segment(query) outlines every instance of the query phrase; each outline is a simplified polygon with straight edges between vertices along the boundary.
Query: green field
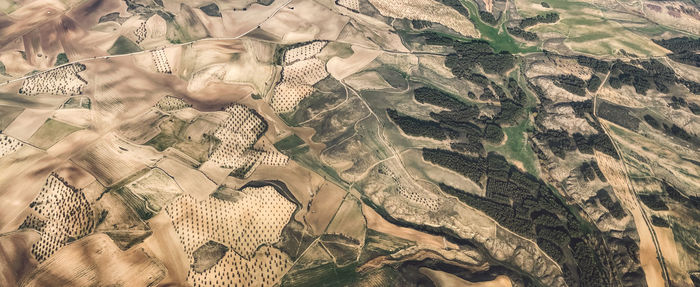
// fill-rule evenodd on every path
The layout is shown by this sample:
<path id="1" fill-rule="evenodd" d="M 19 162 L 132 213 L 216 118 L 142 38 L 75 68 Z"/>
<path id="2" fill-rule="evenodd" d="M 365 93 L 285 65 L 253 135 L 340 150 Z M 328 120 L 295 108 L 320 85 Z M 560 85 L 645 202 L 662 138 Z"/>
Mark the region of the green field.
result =
<path id="1" fill-rule="evenodd" d="M 276 148 L 281 151 L 282 150 L 288 150 L 304 144 L 304 141 L 295 134 L 286 137 L 274 144 L 275 148 Z"/>
<path id="2" fill-rule="evenodd" d="M 45 149 L 49 148 L 65 137 L 74 132 L 81 129 L 66 123 L 52 119 L 48 119 L 29 139 L 28 141 L 34 145 L 40 148 Z"/>
<path id="3" fill-rule="evenodd" d="M 115 42 L 112 47 L 108 49 L 108 53 L 112 55 L 125 54 L 127 54 L 142 51 L 142 49 L 137 45 L 126 37 L 120 36 Z"/>

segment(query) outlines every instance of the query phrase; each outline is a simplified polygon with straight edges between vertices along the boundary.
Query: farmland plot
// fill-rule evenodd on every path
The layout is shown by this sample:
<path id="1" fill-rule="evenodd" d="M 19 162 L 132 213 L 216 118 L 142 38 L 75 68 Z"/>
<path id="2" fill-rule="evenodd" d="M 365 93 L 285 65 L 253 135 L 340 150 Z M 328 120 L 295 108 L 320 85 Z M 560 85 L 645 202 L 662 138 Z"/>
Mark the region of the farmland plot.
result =
<path id="1" fill-rule="evenodd" d="M 24 80 L 23 84 L 19 91 L 20 94 L 32 95 L 43 94 L 70 95 L 77 95 L 82 94 L 87 82 L 78 74 L 86 69 L 85 65 L 79 63 L 76 63 L 39 73 Z"/>
<path id="2" fill-rule="evenodd" d="M 297 61 L 302 60 L 308 59 L 314 56 L 320 52 L 324 48 L 328 42 L 326 41 L 314 41 L 314 42 L 287 50 L 284 55 L 284 59 L 286 64 L 291 64 Z"/>
<path id="3" fill-rule="evenodd" d="M 164 50 L 165 49 L 159 49 L 151 51 L 152 60 L 157 72 L 165 74 L 171 74 L 172 72 L 170 64 L 169 64 L 167 56 Z"/>
<path id="4" fill-rule="evenodd" d="M 225 109 L 230 115 L 224 122 L 220 124 L 213 136 L 222 141 L 211 155 L 209 160 L 214 163 L 223 168 L 232 169 L 235 174 L 240 177 L 247 177 L 254 169 L 257 165 L 261 164 L 276 165 L 281 166 L 286 164 L 288 160 L 286 156 L 272 149 L 266 150 L 254 149 L 253 146 L 267 129 L 267 124 L 264 119 L 252 110 L 242 105 L 232 105 Z"/>
<path id="5" fill-rule="evenodd" d="M 153 150 L 138 146 L 124 140 L 115 134 L 110 133 L 84 151 L 73 159 L 77 164 L 92 173 L 101 184 L 108 186 L 147 166 L 152 166 L 156 161 L 162 157 Z"/>
<path id="6" fill-rule="evenodd" d="M 182 109 L 193 106 L 179 98 L 170 96 L 165 96 L 161 100 L 160 99 L 156 105 L 157 108 L 163 111 L 168 112 L 174 111 Z"/>
<path id="7" fill-rule="evenodd" d="M 337 0 L 336 3 L 337 5 L 342 6 L 350 10 L 357 12 L 359 12 L 360 8 L 359 0 Z"/>
<path id="8" fill-rule="evenodd" d="M 15 151 L 19 148 L 23 146 L 24 144 L 20 141 L 4 134 L 0 134 L 0 158 L 4 157 L 4 156 L 14 152 Z"/>
<path id="9" fill-rule="evenodd" d="M 291 65 L 284 67 L 282 73 L 282 80 L 275 89 L 275 93 L 272 97 L 270 103 L 273 109 L 279 113 L 289 112 L 293 110 L 301 100 L 311 95 L 313 88 L 312 86 L 327 76 L 328 74 L 323 63 L 317 57 L 305 60 L 299 61 Z"/>
<path id="10" fill-rule="evenodd" d="M 247 187 L 239 192 L 229 191 L 237 194 L 235 201 L 210 197 L 200 202 L 188 195 L 179 197 L 166 206 L 165 210 L 171 219 L 190 264 L 194 264 L 194 254 L 197 249 L 211 241 L 224 245 L 229 249 L 219 262 L 203 272 L 196 272 L 192 270 L 188 273 L 188 282 L 195 286 L 223 286 L 231 282 L 248 286 L 255 283 L 270 287 L 292 264 L 287 255 L 276 249 L 267 246 L 259 247 L 279 241 L 282 230 L 291 218 L 296 206 L 277 192 L 271 185 L 262 187 Z"/>
<path id="11" fill-rule="evenodd" d="M 104 234 L 95 234 L 79 240 L 59 251 L 30 274 L 21 282 L 20 286 L 144 286 L 153 286 L 165 277 L 166 271 L 162 264 L 141 248 L 133 248 L 127 251 L 122 251 Z"/>
<path id="12" fill-rule="evenodd" d="M 174 198 L 182 194 L 182 191 L 174 180 L 162 170 L 158 168 L 154 168 L 141 177 L 119 189 L 115 192 L 121 197 L 125 204 L 138 213 L 142 219 L 147 219 L 158 213 L 164 205 Z"/>
<path id="13" fill-rule="evenodd" d="M 32 211 L 19 228 L 29 228 L 37 230 L 42 234 L 40 240 L 33 245 L 31 251 L 37 261 L 42 262 L 49 258 L 57 251 L 71 241 L 85 236 L 92 232 L 95 222 L 94 210 L 82 191 L 70 185 L 56 174 L 52 173 L 47 179 L 38 196 L 30 205 Z"/>

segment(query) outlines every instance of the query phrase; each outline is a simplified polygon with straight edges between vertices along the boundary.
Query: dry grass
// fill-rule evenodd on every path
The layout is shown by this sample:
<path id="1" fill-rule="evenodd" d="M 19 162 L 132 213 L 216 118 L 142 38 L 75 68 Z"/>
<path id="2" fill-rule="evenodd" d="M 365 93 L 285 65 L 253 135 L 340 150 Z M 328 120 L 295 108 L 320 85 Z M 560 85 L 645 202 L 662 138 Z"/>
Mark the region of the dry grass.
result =
<path id="1" fill-rule="evenodd" d="M 434 22 L 441 24 L 467 37 L 478 37 L 479 33 L 468 19 L 453 9 L 433 0 L 368 0 L 373 6 L 379 10 L 382 15 L 395 18 L 403 18 L 411 20 L 420 20 Z"/>

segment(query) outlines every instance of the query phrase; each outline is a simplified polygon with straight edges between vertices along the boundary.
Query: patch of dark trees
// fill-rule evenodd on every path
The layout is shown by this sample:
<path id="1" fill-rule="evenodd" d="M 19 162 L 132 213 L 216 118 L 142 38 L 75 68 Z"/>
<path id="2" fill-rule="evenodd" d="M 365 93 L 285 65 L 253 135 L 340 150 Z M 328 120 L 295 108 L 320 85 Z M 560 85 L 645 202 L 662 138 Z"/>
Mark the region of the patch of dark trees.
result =
<path id="1" fill-rule="evenodd" d="M 669 39 L 652 40 L 657 44 L 673 52 L 673 53 L 666 55 L 671 59 L 677 62 L 698 67 L 700 67 L 700 51 L 700 38 L 696 39 L 693 39 L 689 37 L 678 37 Z"/>
<path id="2" fill-rule="evenodd" d="M 541 2 L 541 6 L 545 8 L 550 8 L 550 5 L 546 2 Z"/>
<path id="3" fill-rule="evenodd" d="M 609 62 L 590 57 L 580 55 L 575 57 L 576 60 L 580 65 L 588 67 L 599 73 L 607 73 L 610 69 L 611 65 Z"/>
<path id="4" fill-rule="evenodd" d="M 652 215 L 651 218 L 651 222 L 654 226 L 663 227 L 670 227 L 670 225 L 668 221 L 664 218 L 654 215 Z"/>
<path id="5" fill-rule="evenodd" d="M 629 108 L 622 106 L 617 105 L 604 101 L 599 101 L 597 109 L 597 115 L 602 118 L 610 121 L 621 126 L 634 131 L 638 130 L 639 124 L 641 121 L 635 116 L 631 113 Z"/>
<path id="6" fill-rule="evenodd" d="M 618 89 L 625 85 L 633 86 L 638 94 L 645 94 L 647 90 L 653 88 L 662 93 L 668 93 L 670 87 L 676 84 L 681 84 L 685 86 L 694 94 L 700 94 L 700 84 L 696 82 L 677 77 L 674 71 L 656 59 L 644 60 L 635 60 L 630 63 L 626 63 L 618 59 L 612 63 L 594 58 L 585 56 L 576 56 L 575 58 L 580 65 L 588 67 L 594 70 L 595 72 L 604 74 L 610 71 L 611 73 L 608 83 L 614 88 Z"/>
<path id="7" fill-rule="evenodd" d="M 664 180 L 661 184 L 663 190 L 668 196 L 671 199 L 682 204 L 687 207 L 700 210 L 700 197 L 687 195 L 665 181 Z"/>
<path id="8" fill-rule="evenodd" d="M 638 196 L 641 201 L 648 207 L 653 210 L 657 211 L 664 210 L 669 210 L 668 206 L 667 206 L 662 197 L 658 194 L 639 194 Z"/>
<path id="9" fill-rule="evenodd" d="M 678 126 L 674 123 L 668 123 L 658 120 L 653 116 L 648 114 L 643 117 L 646 123 L 652 127 L 663 132 L 668 135 L 681 139 L 689 143 L 700 146 L 700 139 L 697 135 L 691 134 L 682 128 Z"/>
<path id="10" fill-rule="evenodd" d="M 403 132 L 409 135 L 419 137 L 426 137 L 438 140 L 443 140 L 447 138 L 445 131 L 440 126 L 439 122 L 418 119 L 410 116 L 401 115 L 395 110 L 391 109 L 387 109 L 387 115 Z"/>
<path id="11" fill-rule="evenodd" d="M 517 86 L 517 82 L 511 78 L 509 87 L 514 99 L 509 98 L 503 89 L 497 89 L 502 99 L 500 112 L 493 118 L 481 116 L 479 108 L 475 105 L 466 103 L 452 95 L 431 87 L 422 87 L 414 90 L 414 97 L 420 104 L 429 104 L 447 109 L 439 112 L 431 112 L 430 116 L 434 121 L 421 120 L 400 114 L 394 110 L 387 111 L 390 118 L 406 133 L 410 135 L 426 136 L 441 140 L 450 137 L 453 141 L 450 147 L 461 152 L 475 154 L 484 154 L 483 140 L 496 144 L 503 142 L 504 134 L 500 124 L 512 124 L 516 122 L 518 115 L 522 114 L 523 106 L 527 99 L 526 94 Z"/>
<path id="12" fill-rule="evenodd" d="M 597 259 L 596 249 L 585 243 L 590 234 L 582 228 L 582 222 L 564 202 L 543 182 L 537 178 L 520 170 L 506 161 L 504 157 L 493 152 L 484 157 L 472 157 L 445 150 L 424 148 L 422 153 L 425 160 L 460 173 L 481 186 L 486 181 L 486 196 L 480 196 L 443 184 L 439 186 L 442 191 L 457 198 L 466 204 L 480 210 L 511 231 L 534 240 L 540 248 L 560 264 L 574 271 L 568 279 L 582 283 L 569 286 L 592 284 L 586 286 L 607 286 L 609 281 L 604 272 L 605 268 Z"/>
<path id="13" fill-rule="evenodd" d="M 696 115 L 700 115 L 700 105 L 697 104 L 693 102 L 687 102 L 684 98 L 676 96 L 672 96 L 671 99 L 671 103 L 669 104 L 673 109 L 677 109 L 688 108 L 692 113 Z"/>
<path id="14" fill-rule="evenodd" d="M 460 1 L 461 0 L 438 0 L 438 2 L 440 2 L 445 5 L 450 7 L 455 10 L 461 14 L 465 17 L 469 18 L 469 12 L 466 8 Z"/>
<path id="15" fill-rule="evenodd" d="M 607 135 L 601 132 L 596 134 L 586 135 L 579 133 L 574 133 L 571 137 L 566 131 L 546 129 L 543 131 L 539 131 L 535 133 L 535 138 L 542 142 L 546 143 L 552 152 L 558 157 L 564 159 L 566 152 L 574 151 L 577 149 L 584 154 L 593 154 L 595 149 L 617 159 L 618 156 L 613 144 Z"/>
<path id="16" fill-rule="evenodd" d="M 451 110 L 459 110 L 467 108 L 468 106 L 467 104 L 440 90 L 428 87 L 421 87 L 414 90 L 414 98 L 420 103 L 425 103 L 440 107 Z"/>
<path id="17" fill-rule="evenodd" d="M 479 12 L 479 16 L 483 22 L 484 22 L 490 25 L 495 26 L 498 22 L 496 18 L 495 18 L 493 14 L 487 11 L 480 10 Z"/>
<path id="18" fill-rule="evenodd" d="M 595 198 L 597 198 L 601 205 L 603 205 L 610 213 L 614 218 L 621 219 L 625 216 L 625 212 L 619 201 L 615 201 L 610 195 L 608 190 L 604 189 L 601 189 L 597 191 Z"/>
<path id="19" fill-rule="evenodd" d="M 479 40 L 463 41 L 435 34 L 426 35 L 426 44 L 435 45 L 452 46 L 455 52 L 448 55 L 445 61 L 445 65 L 452 70 L 453 74 L 459 77 L 463 78 L 471 74 L 475 65 L 481 66 L 486 73 L 495 74 L 502 74 L 514 67 L 516 58 L 506 50 L 496 54 L 487 41 Z"/>
<path id="20" fill-rule="evenodd" d="M 413 28 L 418 30 L 426 28 L 432 27 L 432 22 L 421 20 L 411 20 L 411 24 Z"/>
<path id="21" fill-rule="evenodd" d="M 593 74 L 586 82 L 586 84 L 588 91 L 593 92 L 597 91 L 600 86 L 602 82 L 600 78 L 597 75 Z"/>
<path id="22" fill-rule="evenodd" d="M 535 41 L 539 39 L 539 38 L 536 33 L 528 31 L 525 30 L 519 27 L 507 27 L 507 31 L 512 35 L 523 39 L 527 41 Z"/>
<path id="23" fill-rule="evenodd" d="M 658 91 L 662 93 L 669 93 L 669 86 L 675 85 L 676 79 L 675 72 L 670 68 L 664 65 L 656 59 L 651 59 L 644 61 L 636 61 L 632 62 L 642 66 L 633 65 L 617 59 L 611 67 L 611 74 L 609 79 L 609 83 L 612 88 L 618 89 L 625 85 L 633 86 L 637 94 L 644 94 L 653 87 Z"/>
<path id="24" fill-rule="evenodd" d="M 580 96 L 586 96 L 587 83 L 582 79 L 578 77 L 573 75 L 566 74 L 564 75 L 560 75 L 551 77 L 555 85 L 573 94 Z"/>
<path id="25" fill-rule="evenodd" d="M 542 23 L 555 23 L 559 21 L 559 17 L 558 13 L 552 12 L 551 13 L 547 13 L 543 15 L 539 15 L 534 17 L 529 17 L 524 19 L 520 21 L 519 27 L 523 29 L 532 26 Z"/>
<path id="26" fill-rule="evenodd" d="M 222 16 L 219 9 L 218 5 L 216 3 L 212 3 L 207 5 L 199 7 L 199 9 L 205 13 L 207 15 L 213 17 L 220 17 Z"/>

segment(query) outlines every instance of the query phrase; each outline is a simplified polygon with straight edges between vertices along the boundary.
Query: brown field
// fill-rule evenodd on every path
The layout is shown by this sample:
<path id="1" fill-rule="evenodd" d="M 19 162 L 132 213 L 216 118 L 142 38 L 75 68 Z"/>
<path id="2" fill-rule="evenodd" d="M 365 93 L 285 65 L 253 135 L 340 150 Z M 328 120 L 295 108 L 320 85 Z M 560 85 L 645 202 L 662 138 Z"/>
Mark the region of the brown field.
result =
<path id="1" fill-rule="evenodd" d="M 173 178 L 184 192 L 200 200 L 206 199 L 210 194 L 216 190 L 217 185 L 206 177 L 203 173 L 199 171 L 170 158 L 165 158 L 156 165 Z"/>
<path id="2" fill-rule="evenodd" d="M 432 235 L 408 228 L 396 226 L 382 218 L 378 213 L 368 206 L 363 204 L 362 209 L 364 215 L 367 221 L 367 227 L 372 229 L 408 240 L 421 244 L 432 246 L 439 249 L 446 248 L 458 248 L 458 246 L 445 240 L 443 237 Z"/>
<path id="3" fill-rule="evenodd" d="M 311 200 L 311 205 L 308 212 L 305 217 L 305 221 L 311 229 L 313 233 L 319 235 L 323 233 L 337 211 L 342 202 L 346 192 L 334 185 L 329 183 L 323 184 L 325 185 L 320 186 L 318 191 L 316 191 Z"/>
<path id="4" fill-rule="evenodd" d="M 281 10 L 267 21 L 261 25 L 262 30 L 277 36 L 284 43 L 302 42 L 312 40 L 335 40 L 350 18 L 335 13 L 322 5 L 310 0 L 293 0 L 289 5 Z"/>
<path id="5" fill-rule="evenodd" d="M 351 196 L 347 195 L 344 199 L 333 219 L 326 229 L 326 234 L 342 234 L 351 238 L 357 239 L 360 243 L 364 241 L 366 224 L 362 213 L 361 204 Z"/>
<path id="6" fill-rule="evenodd" d="M 141 248 L 134 248 L 122 252 L 105 234 L 95 234 L 79 240 L 58 251 L 54 256 L 22 280 L 22 286 L 92 286 L 96 285 L 103 286 L 111 285 L 130 286 L 152 286 L 165 277 L 167 272 L 162 264 Z"/>
<path id="7" fill-rule="evenodd" d="M 37 263 L 35 259 L 31 256 L 30 251 L 31 245 L 39 239 L 39 234 L 35 231 L 29 229 L 24 231 L 17 231 L 5 234 L 0 236 L 0 286 L 6 286 L 8 287 L 17 286 L 18 281 L 36 267 Z"/>
<path id="8" fill-rule="evenodd" d="M 26 109 L 2 132 L 6 134 L 24 141 L 28 140 L 46 121 L 54 111 L 50 110 Z"/>
<path id="9" fill-rule="evenodd" d="M 455 275 L 444 272 L 423 267 L 419 268 L 419 272 L 427 276 L 439 287 L 457 286 L 474 287 L 511 287 L 512 284 L 508 277 L 503 275 L 497 276 L 495 280 L 490 281 L 476 282 L 477 283 L 472 282 L 462 279 Z"/>
<path id="10" fill-rule="evenodd" d="M 185 286 L 189 267 L 187 264 L 187 256 L 179 243 L 177 234 L 169 217 L 166 212 L 161 212 L 149 220 L 148 223 L 152 230 L 153 234 L 145 240 L 140 246 L 149 251 L 156 258 L 161 261 L 168 271 L 166 276 L 159 284 L 159 286 Z"/>
<path id="11" fill-rule="evenodd" d="M 329 60 L 327 64 L 328 71 L 335 79 L 341 80 L 361 70 L 375 59 L 381 52 L 381 50 L 370 49 L 358 46 L 352 46 L 353 54 L 349 57 L 346 58 L 334 57 Z"/>
<path id="12" fill-rule="evenodd" d="M 103 137 L 98 141 L 86 149 L 79 155 L 73 159 L 75 163 L 92 173 L 103 185 L 108 186 L 145 167 L 154 165 L 162 156 L 158 154 L 154 150 L 131 144 L 112 133 Z"/>

